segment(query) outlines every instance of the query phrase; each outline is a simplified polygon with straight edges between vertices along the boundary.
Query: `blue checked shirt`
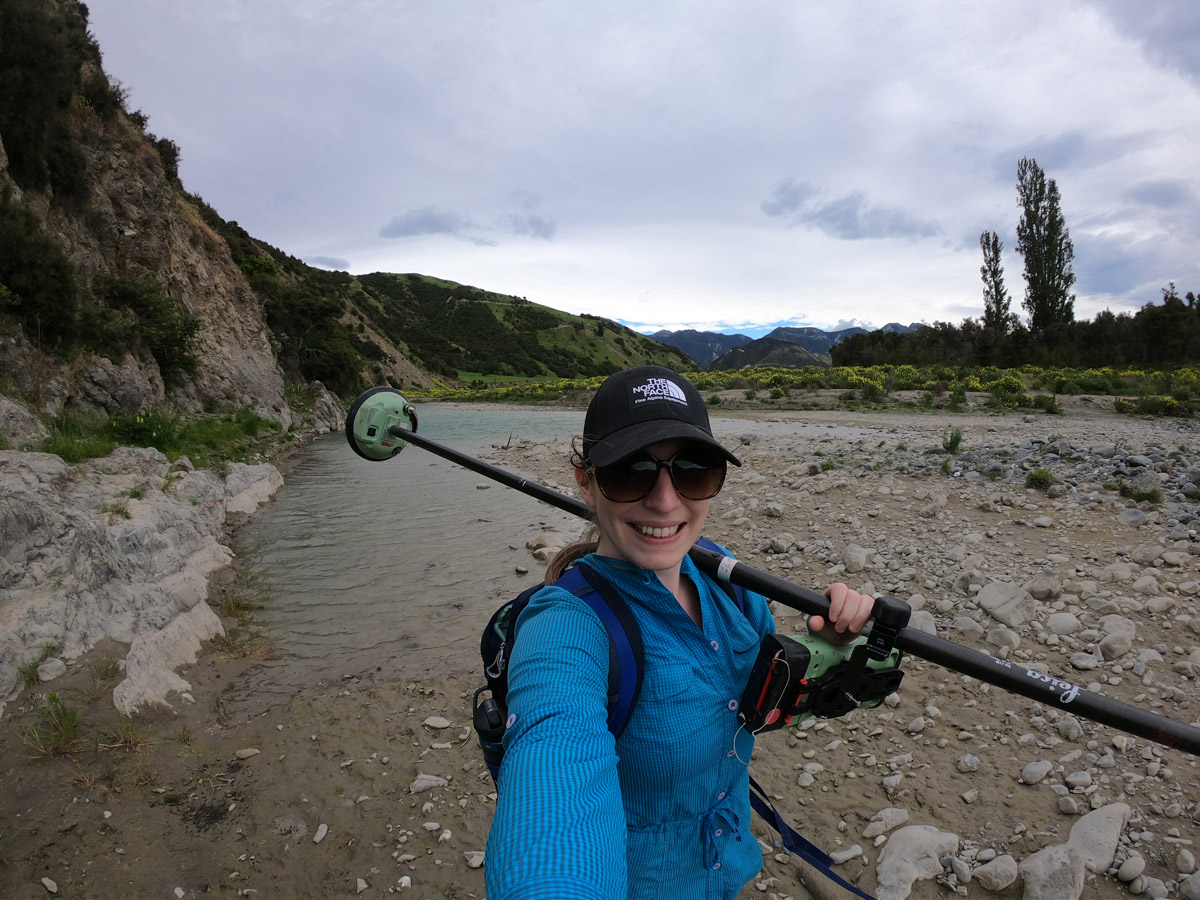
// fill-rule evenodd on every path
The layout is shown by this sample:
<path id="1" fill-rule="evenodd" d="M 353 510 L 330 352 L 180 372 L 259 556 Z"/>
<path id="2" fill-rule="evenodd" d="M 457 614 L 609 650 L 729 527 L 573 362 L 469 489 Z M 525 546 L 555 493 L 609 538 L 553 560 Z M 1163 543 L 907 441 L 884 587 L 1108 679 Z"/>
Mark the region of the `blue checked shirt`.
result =
<path id="1" fill-rule="evenodd" d="M 755 739 L 738 725 L 737 709 L 763 635 L 775 629 L 765 598 L 747 591 L 745 613 L 685 556 L 681 571 L 699 587 L 703 626 L 698 628 L 653 572 L 593 554 L 584 559 L 624 595 L 640 625 L 645 649 L 644 681 L 628 725 L 617 742 L 607 728 L 609 637 L 599 619 L 581 600 L 561 588 L 549 587 L 537 593 L 521 616 L 509 670 L 509 718 L 497 807 L 486 848 L 488 900 L 642 900 L 727 900 L 762 869 L 762 852 L 751 833 L 747 767 Z"/>

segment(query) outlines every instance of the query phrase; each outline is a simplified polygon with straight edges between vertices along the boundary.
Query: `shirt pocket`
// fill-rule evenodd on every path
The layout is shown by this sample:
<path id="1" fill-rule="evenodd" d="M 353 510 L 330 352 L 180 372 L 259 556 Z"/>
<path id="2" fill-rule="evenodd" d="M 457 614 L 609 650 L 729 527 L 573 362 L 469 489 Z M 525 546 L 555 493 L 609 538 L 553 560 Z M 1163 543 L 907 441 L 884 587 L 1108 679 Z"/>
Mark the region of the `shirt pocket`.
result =
<path id="1" fill-rule="evenodd" d="M 728 701 L 699 675 L 691 664 L 680 662 L 649 664 L 633 715 L 618 745 L 621 778 L 627 806 L 638 806 L 643 798 L 656 797 L 669 808 L 654 814 L 649 809 L 631 810 L 631 825 L 646 816 L 660 820 L 697 813 L 692 807 L 698 798 L 688 796 L 692 791 L 679 791 L 714 772 L 721 760 L 714 743 L 724 740 L 722 717 L 729 717 Z"/>

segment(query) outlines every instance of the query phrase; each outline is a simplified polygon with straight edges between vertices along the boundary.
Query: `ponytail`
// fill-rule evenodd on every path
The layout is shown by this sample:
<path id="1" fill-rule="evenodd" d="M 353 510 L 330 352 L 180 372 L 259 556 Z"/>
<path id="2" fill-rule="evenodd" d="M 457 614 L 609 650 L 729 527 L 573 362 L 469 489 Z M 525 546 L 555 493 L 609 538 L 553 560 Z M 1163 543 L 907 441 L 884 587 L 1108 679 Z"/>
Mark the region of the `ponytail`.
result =
<path id="1" fill-rule="evenodd" d="M 599 541 L 599 530 L 593 510 L 587 527 L 580 538 L 561 548 L 548 564 L 544 576 L 544 582 L 549 585 L 558 580 L 575 562 L 598 549 Z M 572 441 L 571 463 L 575 469 L 587 471 L 588 464 L 577 444 L 578 438 Z"/>

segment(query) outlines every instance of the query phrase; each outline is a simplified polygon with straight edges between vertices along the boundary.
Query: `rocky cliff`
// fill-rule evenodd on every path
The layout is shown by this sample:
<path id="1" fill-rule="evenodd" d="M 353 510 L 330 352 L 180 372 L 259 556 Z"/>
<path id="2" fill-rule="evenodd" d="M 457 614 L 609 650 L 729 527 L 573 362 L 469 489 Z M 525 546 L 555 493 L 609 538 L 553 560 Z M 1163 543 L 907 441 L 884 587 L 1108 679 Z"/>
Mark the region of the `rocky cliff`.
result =
<path id="1" fill-rule="evenodd" d="M 283 481 L 275 466 L 230 464 L 219 471 L 195 468 L 184 456 L 173 463 L 157 450 L 124 448 L 74 466 L 36 449 L 68 411 L 127 417 L 155 410 L 181 417 L 246 410 L 296 432 L 329 432 L 342 424 L 342 404 L 319 383 L 307 384 L 303 412 L 290 406 L 259 292 L 253 290 L 228 241 L 209 224 L 220 219 L 184 191 L 173 170 L 178 149 L 146 132 L 144 115 L 125 111 L 122 93 L 100 71 L 99 49 L 86 31 L 86 6 L 65 0 L 29 0 L 0 7 L 0 395 L 0 706 L 26 683 L 33 687 L 105 638 L 129 645 L 124 678 L 113 700 L 126 713 L 187 687 L 172 671 L 223 627 L 206 602 L 209 576 L 230 564 L 227 529 L 268 499 Z M 186 365 L 162 349 L 187 351 Z M 257 253 L 256 243 L 246 240 L 240 251 Z M 133 300 L 121 304 L 114 299 L 122 289 Z M 52 80 L 57 94 L 45 98 Z"/>
<path id="2" fill-rule="evenodd" d="M 86 165 L 86 185 L 82 202 L 63 207 L 45 195 L 22 190 L 8 174 L 5 155 L 0 147 L 0 191 L 8 191 L 14 202 L 34 212 L 74 266 L 85 291 L 95 280 L 111 276 L 157 284 L 200 321 L 195 340 L 196 372 L 181 377 L 168 396 L 155 358 L 128 354 L 113 360 L 92 352 L 64 362 L 38 350 L 37 337 L 19 328 L 5 333 L 1 359 L 10 381 L 8 392 L 53 416 L 72 403 L 96 406 L 111 414 L 134 413 L 159 407 L 168 399 L 182 410 L 194 412 L 221 405 L 247 408 L 286 427 L 293 421 L 285 395 L 284 380 L 270 344 L 261 309 L 240 268 L 234 263 L 228 245 L 203 222 L 198 212 L 168 181 L 159 156 L 146 145 L 146 138 L 122 116 L 108 122 L 84 113 L 73 116 Z"/>

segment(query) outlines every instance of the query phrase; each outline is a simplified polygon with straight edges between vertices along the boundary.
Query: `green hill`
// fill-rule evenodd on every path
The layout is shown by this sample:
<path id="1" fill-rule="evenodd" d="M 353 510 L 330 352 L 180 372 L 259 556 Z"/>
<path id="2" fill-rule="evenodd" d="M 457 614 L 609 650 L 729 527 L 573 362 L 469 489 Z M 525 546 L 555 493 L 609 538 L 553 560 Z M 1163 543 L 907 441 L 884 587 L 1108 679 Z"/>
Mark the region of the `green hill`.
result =
<path id="1" fill-rule="evenodd" d="M 713 361 L 707 368 L 711 370 L 724 371 L 735 370 L 750 366 L 761 367 L 797 368 L 809 366 L 829 367 L 832 363 L 827 355 L 814 353 L 795 343 L 777 338 L 765 337 L 732 349 Z"/>

